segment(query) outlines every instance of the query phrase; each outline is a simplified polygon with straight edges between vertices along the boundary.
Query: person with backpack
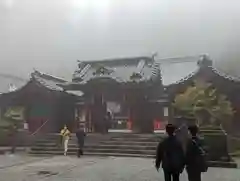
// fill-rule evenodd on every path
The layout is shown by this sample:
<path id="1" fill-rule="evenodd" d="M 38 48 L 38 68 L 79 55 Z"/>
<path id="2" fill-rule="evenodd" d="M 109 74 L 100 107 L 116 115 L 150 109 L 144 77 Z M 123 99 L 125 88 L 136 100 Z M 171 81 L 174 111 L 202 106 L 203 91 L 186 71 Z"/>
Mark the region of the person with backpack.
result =
<path id="1" fill-rule="evenodd" d="M 166 127 L 166 131 L 168 135 L 168 137 L 164 139 L 159 144 L 157 148 L 155 166 L 158 172 L 161 163 L 164 173 L 165 181 L 179 181 L 179 177 L 182 172 L 184 168 L 185 157 L 184 156 L 184 152 L 181 144 L 176 137 L 175 134 L 176 127 L 175 126 L 171 124 L 167 124 Z"/>
<path id="2" fill-rule="evenodd" d="M 199 138 L 197 134 L 198 134 L 198 126 L 194 125 L 193 126 L 189 126 L 189 128 L 188 129 L 191 135 L 191 138 L 188 140 L 186 154 L 186 168 L 188 175 L 188 180 L 191 181 L 201 181 L 201 174 L 202 172 L 206 172 L 208 168 L 207 163 L 206 157 L 206 153 L 202 146 L 201 140 Z"/>

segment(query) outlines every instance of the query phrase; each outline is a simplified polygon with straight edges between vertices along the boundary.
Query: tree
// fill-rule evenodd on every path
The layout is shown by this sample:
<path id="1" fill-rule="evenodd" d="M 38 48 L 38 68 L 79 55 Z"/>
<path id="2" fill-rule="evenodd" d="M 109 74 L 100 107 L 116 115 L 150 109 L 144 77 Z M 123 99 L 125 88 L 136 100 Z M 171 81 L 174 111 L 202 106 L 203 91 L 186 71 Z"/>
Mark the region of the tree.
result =
<path id="1" fill-rule="evenodd" d="M 188 118 L 192 118 L 196 120 L 198 124 L 203 125 L 220 125 L 231 120 L 232 117 L 234 113 L 233 109 L 230 102 L 225 95 L 220 94 L 215 90 L 211 84 L 207 84 L 202 82 L 194 82 L 196 83 L 192 86 L 188 87 L 186 91 L 182 94 L 178 94 L 175 98 L 173 105 L 175 109 L 178 116 L 180 116 Z"/>
<path id="2" fill-rule="evenodd" d="M 17 136 L 19 128 L 21 128 L 23 124 L 23 120 L 24 108 L 22 107 L 12 107 L 8 108 L 4 115 L 3 119 L 1 121 L 0 127 L 2 130 L 6 130 L 6 134 L 7 133 L 6 137 L 8 137 L 10 145 L 11 145 L 11 152 L 14 153 L 15 151 Z"/>

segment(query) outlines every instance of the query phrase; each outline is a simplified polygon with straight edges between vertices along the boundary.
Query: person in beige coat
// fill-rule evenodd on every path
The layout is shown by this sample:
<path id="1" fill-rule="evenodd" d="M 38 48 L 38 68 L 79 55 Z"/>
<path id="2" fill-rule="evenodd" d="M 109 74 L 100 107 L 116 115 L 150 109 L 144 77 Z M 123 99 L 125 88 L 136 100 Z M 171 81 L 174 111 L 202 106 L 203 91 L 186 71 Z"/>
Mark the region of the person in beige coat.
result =
<path id="1" fill-rule="evenodd" d="M 64 155 L 66 156 L 67 155 L 68 147 L 68 143 L 70 138 L 70 134 L 71 134 L 66 125 L 65 125 L 63 129 L 62 129 L 60 133 L 62 137 L 62 139 L 64 146 Z"/>

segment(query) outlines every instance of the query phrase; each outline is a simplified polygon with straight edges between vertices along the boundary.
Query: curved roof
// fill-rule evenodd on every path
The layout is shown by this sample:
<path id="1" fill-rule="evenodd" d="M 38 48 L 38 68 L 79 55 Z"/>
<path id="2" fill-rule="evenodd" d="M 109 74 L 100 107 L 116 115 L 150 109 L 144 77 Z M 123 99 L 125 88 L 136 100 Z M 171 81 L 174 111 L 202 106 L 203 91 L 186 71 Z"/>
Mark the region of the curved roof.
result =
<path id="1" fill-rule="evenodd" d="M 131 80 L 134 75 L 138 75 L 140 80 L 140 81 L 144 81 L 148 80 L 152 78 L 154 74 L 154 61 L 152 57 L 134 57 L 132 58 L 121 58 L 104 60 L 96 61 L 87 61 L 81 62 L 80 61 L 78 70 L 76 70 L 73 76 L 73 82 L 77 82 L 81 84 L 85 84 L 86 83 L 90 80 L 96 78 L 104 77 L 105 78 L 111 78 L 117 81 L 118 82 L 127 82 L 131 81 Z"/>
<path id="2" fill-rule="evenodd" d="M 181 79 L 176 82 L 166 86 L 166 88 L 170 90 L 171 89 L 176 86 L 185 84 L 188 81 L 192 81 L 196 78 L 201 77 L 206 75 L 208 80 L 213 81 L 217 79 L 214 79 L 218 77 L 230 82 L 234 83 L 234 85 L 240 86 L 240 79 L 239 77 L 235 77 L 231 75 L 225 73 L 217 69 L 211 65 L 200 65 L 199 64 L 198 69 L 190 74 Z"/>
<path id="3" fill-rule="evenodd" d="M 84 84 L 88 82 L 93 79 L 104 78 L 110 78 L 120 83 L 125 82 L 131 82 L 135 77 L 138 82 L 144 82 L 150 80 L 158 80 L 158 82 L 162 82 L 163 86 L 167 87 L 179 84 L 196 76 L 200 71 L 206 67 L 214 74 L 218 75 L 228 80 L 236 82 L 240 82 L 240 78 L 235 77 L 225 73 L 213 67 L 212 61 L 205 55 L 199 55 L 195 56 L 189 56 L 168 58 L 160 59 L 156 59 L 153 57 L 143 57 L 121 58 L 104 60 L 96 61 L 87 61 L 79 62 L 79 68 L 75 72 L 73 78 L 73 84 Z"/>
<path id="4" fill-rule="evenodd" d="M 45 87 L 46 87 L 51 90 L 59 91 L 63 91 L 64 89 L 58 84 L 66 83 L 67 81 L 63 79 L 52 76 L 48 74 L 42 73 L 38 71 L 35 70 L 31 75 L 31 78 L 35 80 L 39 83 Z"/>
<path id="5" fill-rule="evenodd" d="M 180 63 L 180 62 L 178 63 L 172 63 L 174 64 L 163 63 L 160 65 L 161 69 L 162 79 L 162 83 L 165 87 L 166 86 L 180 82 L 180 81 L 190 77 L 196 73 L 199 69 L 199 68 L 196 62 L 186 62 Z"/>

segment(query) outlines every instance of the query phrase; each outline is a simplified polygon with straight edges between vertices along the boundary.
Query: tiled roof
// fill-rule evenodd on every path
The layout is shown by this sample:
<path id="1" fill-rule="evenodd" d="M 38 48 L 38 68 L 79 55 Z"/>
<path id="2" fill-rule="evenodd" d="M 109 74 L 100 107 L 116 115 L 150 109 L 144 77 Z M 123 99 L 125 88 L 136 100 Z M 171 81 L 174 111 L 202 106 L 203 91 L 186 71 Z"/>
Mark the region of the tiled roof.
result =
<path id="1" fill-rule="evenodd" d="M 166 86 L 173 84 L 177 84 L 177 83 L 190 77 L 198 71 L 199 67 L 197 62 L 199 61 L 200 57 L 198 56 L 189 56 L 185 57 L 180 57 L 172 58 L 160 59 L 156 60 L 160 65 L 161 74 L 162 82 L 163 85 Z"/>
<path id="2" fill-rule="evenodd" d="M 39 83 L 45 87 L 51 90 L 64 92 L 75 96 L 79 96 L 79 97 L 83 95 L 83 92 L 79 90 L 80 91 L 72 91 L 70 90 L 66 91 L 60 86 L 62 85 L 70 83 L 70 82 L 61 78 L 56 77 L 48 74 L 42 73 L 38 71 L 35 70 L 31 75 L 32 79 L 36 80 Z"/>
<path id="3" fill-rule="evenodd" d="M 36 80 L 37 81 L 44 86 L 51 90 L 59 91 L 63 91 L 63 88 L 59 86 L 59 84 L 66 83 L 67 81 L 50 75 L 42 73 L 38 71 L 34 71 L 31 75 L 32 79 Z"/>
<path id="4" fill-rule="evenodd" d="M 180 62 L 182 61 L 176 62 L 174 62 L 170 64 L 166 64 L 164 68 L 164 63 L 160 65 L 163 73 L 165 67 L 165 73 L 162 74 L 163 81 L 163 85 L 166 86 L 171 86 L 183 83 L 188 80 L 192 78 L 197 76 L 203 72 L 201 71 L 209 71 L 216 75 L 228 80 L 236 83 L 240 83 L 240 79 L 239 77 L 235 77 L 231 75 L 227 74 L 222 71 L 219 70 L 213 66 L 212 62 L 207 56 L 203 55 L 204 56 L 200 56 L 196 59 L 191 61 L 187 61 L 187 60 L 183 63 Z M 205 62 L 206 63 L 202 63 L 200 62 Z M 166 70 L 171 70 L 169 71 Z"/>
<path id="5" fill-rule="evenodd" d="M 211 67 L 213 72 L 218 75 L 225 78 L 226 79 L 230 80 L 231 81 L 240 83 L 240 77 L 233 76 L 223 72 L 224 71 L 221 71 L 213 67 Z"/>
<path id="6" fill-rule="evenodd" d="M 94 78 L 102 78 L 100 77 L 112 78 L 116 80 L 118 82 L 127 82 L 131 81 L 134 76 L 138 76 L 140 82 L 141 81 L 146 81 L 150 79 L 154 76 L 153 71 L 154 73 L 154 61 L 152 57 L 135 57 L 133 58 L 121 58 L 104 60 L 96 61 L 84 61 L 79 63 L 79 68 L 75 72 L 73 76 L 73 82 L 78 82 L 83 84 Z"/>
<path id="7" fill-rule="evenodd" d="M 112 59 L 96 61 L 85 61 L 79 62 L 79 68 L 75 72 L 73 78 L 73 83 L 78 84 L 78 83 L 83 84 L 87 83 L 90 80 L 96 78 L 112 78 L 119 82 L 128 82 L 133 80 L 133 77 L 137 77 L 139 81 L 158 80 L 162 82 L 163 86 L 167 86 L 179 84 L 197 75 L 201 71 L 202 67 L 206 67 L 215 74 L 220 76 L 231 81 L 240 82 L 240 78 L 234 77 L 224 73 L 220 71 L 213 67 L 212 62 L 206 55 L 199 55 L 195 56 L 189 56 L 172 58 L 156 59 L 152 57 L 136 57 L 132 58 Z"/>

